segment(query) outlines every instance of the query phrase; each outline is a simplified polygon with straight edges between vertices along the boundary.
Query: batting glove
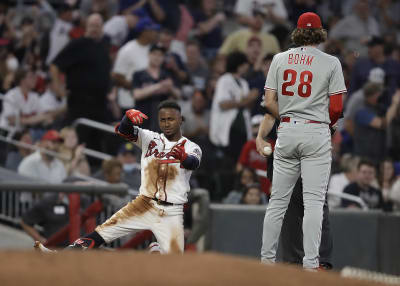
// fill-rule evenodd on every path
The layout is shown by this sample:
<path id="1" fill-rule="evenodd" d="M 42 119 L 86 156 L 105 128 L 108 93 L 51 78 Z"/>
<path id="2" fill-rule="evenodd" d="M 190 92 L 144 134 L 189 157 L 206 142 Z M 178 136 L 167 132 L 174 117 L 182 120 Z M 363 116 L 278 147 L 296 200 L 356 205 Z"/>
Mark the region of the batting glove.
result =
<path id="1" fill-rule="evenodd" d="M 184 161 L 185 161 L 188 156 L 188 155 L 185 151 L 184 145 L 186 142 L 186 140 L 185 140 L 181 142 L 183 143 L 178 144 L 172 148 L 172 149 L 169 154 L 169 155 L 178 160 L 182 163 Z"/>
<path id="2" fill-rule="evenodd" d="M 148 117 L 143 113 L 138 110 L 132 109 L 128 109 L 125 114 L 128 119 L 135 125 L 139 125 L 143 123 L 143 119 L 148 119 Z"/>

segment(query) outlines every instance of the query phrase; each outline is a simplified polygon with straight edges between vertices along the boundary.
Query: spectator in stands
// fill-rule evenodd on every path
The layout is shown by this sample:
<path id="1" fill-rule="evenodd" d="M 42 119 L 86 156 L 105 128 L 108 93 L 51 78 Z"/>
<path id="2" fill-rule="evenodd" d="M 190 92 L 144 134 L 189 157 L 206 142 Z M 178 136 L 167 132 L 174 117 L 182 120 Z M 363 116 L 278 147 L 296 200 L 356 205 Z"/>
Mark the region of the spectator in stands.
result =
<path id="1" fill-rule="evenodd" d="M 134 73 L 140 70 L 144 70 L 148 67 L 149 57 L 149 50 L 152 44 L 153 44 L 157 41 L 158 35 L 159 25 L 154 23 L 149 17 L 145 18 L 141 18 L 137 24 L 135 29 L 138 31 L 138 38 L 130 41 L 121 47 L 117 55 L 112 72 L 112 76 L 114 83 L 118 88 L 118 101 L 121 108 L 126 109 L 132 108 L 135 104 L 132 92 L 132 78 Z"/>
<path id="2" fill-rule="evenodd" d="M 16 41 L 14 45 L 14 52 L 19 62 L 23 66 L 27 65 L 34 66 L 36 58 L 39 58 L 39 46 L 38 35 L 37 31 L 34 26 L 34 20 L 29 16 L 25 16 L 22 21 L 19 30 L 21 32 L 20 36 L 15 39 Z"/>
<path id="3" fill-rule="evenodd" d="M 257 0 L 253 1 L 243 0 L 237 0 L 234 12 L 237 16 L 237 20 L 240 24 L 251 27 L 256 29 L 259 25 L 258 21 L 255 16 L 255 12 L 258 11 L 257 13 L 261 13 L 264 17 L 262 25 L 263 30 L 268 32 L 277 31 L 279 26 L 283 26 L 288 25 L 286 21 L 288 16 L 284 1 L 282 0 Z"/>
<path id="4" fill-rule="evenodd" d="M 195 90 L 204 90 L 206 87 L 206 81 L 209 73 L 208 66 L 201 54 L 201 50 L 197 41 L 191 40 L 186 43 L 187 67 L 188 72 L 190 75 L 191 80 L 191 84 Z"/>
<path id="5" fill-rule="evenodd" d="M 259 95 L 257 90 L 249 90 L 249 86 L 243 78 L 248 69 L 248 64 L 246 56 L 240 52 L 234 52 L 227 57 L 226 68 L 227 72 L 222 76 L 218 80 L 212 104 L 210 123 L 210 139 L 213 144 L 221 149 L 224 153 L 227 161 L 232 160 L 232 165 L 236 162 L 242 147 L 247 140 L 251 139 L 251 122 L 250 113 L 248 109 L 258 97 Z"/>
<path id="6" fill-rule="evenodd" d="M 158 110 L 158 105 L 160 102 L 169 98 L 173 98 L 177 99 L 181 97 L 181 92 L 175 85 L 169 74 L 162 68 L 162 63 L 164 62 L 166 50 L 163 46 L 158 45 L 154 45 L 150 48 L 149 57 L 149 63 L 147 69 L 135 72 L 133 76 L 133 96 L 136 101 L 136 106 L 135 108 L 147 115 L 157 114 Z M 159 130 L 158 119 L 153 116 L 149 116 L 149 119 L 144 121 L 142 125 L 143 128 L 155 131 Z"/>
<path id="7" fill-rule="evenodd" d="M 247 167 L 245 167 L 236 175 L 234 189 L 230 191 L 226 197 L 222 200 L 222 203 L 227 204 L 240 204 L 241 199 L 244 191 L 247 187 L 258 183 L 258 178 L 256 172 L 255 174 L 255 170 Z M 266 203 L 266 198 L 263 194 L 262 199 L 263 197 L 263 203 Z"/>
<path id="8" fill-rule="evenodd" d="M 65 84 L 60 82 L 64 87 L 55 86 L 55 81 L 50 78 L 48 80 L 48 86 L 44 94 L 41 95 L 40 100 L 40 107 L 42 112 L 46 114 L 50 117 L 46 124 L 50 125 L 54 128 L 62 124 L 60 123 L 65 120 L 65 116 L 67 111 L 67 101 L 65 89 Z M 63 91 L 60 93 L 59 91 Z"/>
<path id="9" fill-rule="evenodd" d="M 153 18 L 164 27 L 172 31 L 173 34 L 176 34 L 180 26 L 181 22 L 181 17 L 180 0 L 171 0 L 167 1 L 161 0 L 148 0 L 150 3 L 154 1 L 161 7 L 160 11 L 156 11 L 152 5 L 152 9 L 151 13 Z"/>
<path id="10" fill-rule="evenodd" d="M 384 49 L 384 42 L 382 38 L 374 37 L 368 42 L 368 57 L 360 57 L 356 62 L 353 68 L 351 76 L 351 80 L 349 88 L 349 93 L 353 93 L 362 87 L 368 79 L 370 71 L 375 67 L 379 67 L 383 69 L 385 73 L 385 83 L 387 87 L 389 94 L 388 100 L 385 101 L 390 103 L 390 98 L 393 94 L 398 86 L 400 78 L 400 64 L 389 57 L 386 57 Z"/>
<path id="11" fill-rule="evenodd" d="M 140 151 L 133 144 L 129 142 L 130 143 L 123 143 L 118 152 L 117 159 L 122 165 L 122 172 L 123 170 L 122 178 L 122 182 L 126 183 L 129 187 L 135 190 L 139 190 L 141 182 L 141 169 L 139 161 L 140 159 Z"/>
<path id="12" fill-rule="evenodd" d="M 0 48 L 0 57 L 1 61 L 0 66 L 1 66 L 0 71 L 0 82 L 1 84 L 0 89 L 0 93 L 5 93 L 15 86 L 15 77 L 17 70 L 18 72 L 19 64 L 18 59 L 13 55 L 15 54 L 10 53 L 7 51 L 8 41 L 4 39 L 4 46 Z"/>
<path id="13" fill-rule="evenodd" d="M 242 197 L 240 201 L 240 204 L 251 205 L 259 205 L 263 204 L 262 196 L 263 194 L 261 190 L 260 185 L 256 184 L 252 184 L 252 185 L 247 186 L 244 191 Z"/>
<path id="14" fill-rule="evenodd" d="M 73 7 L 66 3 L 60 3 L 58 10 L 58 16 L 53 24 L 51 30 L 47 33 L 42 41 L 41 53 L 43 57 L 44 55 L 46 65 L 49 65 L 63 48 L 69 43 L 70 39 L 69 33 L 73 26 L 72 23 L 73 18 L 72 15 L 73 11 Z"/>
<path id="15" fill-rule="evenodd" d="M 108 20 L 104 25 L 104 34 L 110 37 L 112 45 L 117 48 L 121 47 L 125 43 L 130 31 L 136 26 L 139 20 L 138 16 L 130 14 L 124 15 L 115 15 Z"/>
<path id="16" fill-rule="evenodd" d="M 341 173 L 333 174 L 330 178 L 328 189 L 328 200 L 329 208 L 335 208 L 340 207 L 341 203 L 341 198 L 334 194 L 342 194 L 345 187 L 352 183 L 356 181 L 358 171 L 357 171 L 359 160 L 359 158 L 351 155 L 352 154 L 344 154 L 340 160 L 340 165 Z"/>
<path id="17" fill-rule="evenodd" d="M 3 108 L 0 119 L 0 126 L 6 129 L 15 128 L 20 131 L 23 127 L 28 127 L 36 126 L 43 123 L 50 122 L 51 116 L 48 114 L 41 112 L 40 99 L 37 93 L 33 92 L 36 82 L 36 77 L 34 72 L 30 69 L 21 69 L 16 72 L 15 79 L 17 86 L 6 93 L 3 102 Z"/>
<path id="18" fill-rule="evenodd" d="M 382 0 L 377 2 L 378 12 L 376 17 L 380 25 L 381 30 L 383 34 L 394 33 L 397 38 L 400 39 L 399 37 L 400 35 L 398 29 L 400 22 L 400 4 L 398 1 L 388 0 Z"/>
<path id="19" fill-rule="evenodd" d="M 201 143 L 208 140 L 209 127 L 210 121 L 210 113 L 207 107 L 207 101 L 204 95 L 200 92 L 196 91 L 189 102 L 185 102 L 182 108 L 182 114 L 185 119 L 183 126 L 183 132 L 184 136 L 188 138 L 194 142 L 200 145 L 204 152 L 204 150 Z"/>
<path id="20" fill-rule="evenodd" d="M 58 55 L 50 67 L 50 73 L 55 85 L 59 90 L 55 92 L 60 95 L 64 93 L 63 86 L 60 82 L 60 73 L 64 72 L 66 76 L 66 87 L 69 92 L 67 100 L 68 111 L 67 116 L 69 122 L 81 117 L 103 122 L 107 122 L 106 97 L 111 85 L 110 79 L 111 63 L 109 52 L 110 45 L 107 39 L 103 35 L 103 20 L 99 14 L 93 14 L 88 17 L 86 25 L 85 36 L 71 41 Z"/>
<path id="21" fill-rule="evenodd" d="M 269 179 L 266 178 L 267 166 L 267 159 L 259 154 L 256 147 L 256 139 L 258 132 L 259 127 L 264 117 L 263 115 L 259 114 L 252 117 L 251 121 L 252 127 L 252 139 L 246 142 L 243 147 L 240 154 L 238 161 L 236 165 L 236 171 L 239 172 L 244 168 L 242 167 L 248 167 L 260 172 L 260 173 L 264 175 L 258 177 L 258 180 L 261 185 L 261 190 L 268 196 L 270 192 L 270 187 L 271 183 Z"/>
<path id="22" fill-rule="evenodd" d="M 187 72 L 187 69 L 180 56 L 176 53 L 171 50 L 171 45 L 173 38 L 173 32 L 165 28 L 161 29 L 158 44 L 166 49 L 165 57 L 163 67 L 172 77 L 176 86 L 180 87 L 183 83 L 187 83 L 189 79 L 189 76 Z"/>
<path id="23" fill-rule="evenodd" d="M 102 169 L 104 176 L 106 182 L 110 184 L 118 184 L 122 182 L 122 175 L 123 167 L 122 163 L 118 160 L 114 158 L 107 160 L 103 161 L 102 168 Z"/>
<path id="24" fill-rule="evenodd" d="M 393 210 L 399 212 L 400 210 L 400 179 L 397 175 L 397 178 L 392 187 L 390 195 L 390 198 L 393 203 Z"/>
<path id="25" fill-rule="evenodd" d="M 199 9 L 192 10 L 192 15 L 194 19 L 195 25 L 195 35 L 199 40 L 201 44 L 201 51 L 205 57 L 209 60 L 214 58 L 217 54 L 218 50 L 221 45 L 223 41 L 222 28 L 223 23 L 226 21 L 226 15 L 222 12 L 216 12 L 216 0 L 202 0 Z"/>
<path id="26" fill-rule="evenodd" d="M 104 175 L 105 180 L 108 184 L 125 186 L 126 184 L 122 182 L 123 174 L 123 166 L 121 162 L 115 158 L 113 158 L 108 160 L 104 160 L 102 164 L 102 171 Z M 131 199 L 130 195 L 122 196 L 115 195 L 111 194 L 107 194 L 102 196 L 106 203 L 116 209 L 120 208 L 130 201 Z"/>
<path id="27" fill-rule="evenodd" d="M 86 18 L 90 17 L 90 14 L 97 14 L 101 15 L 102 18 L 106 20 L 110 19 L 111 17 L 117 14 L 118 10 L 118 3 L 117 1 L 109 0 L 82 0 L 80 3 L 80 13 Z"/>
<path id="28" fill-rule="evenodd" d="M 32 149 L 27 148 L 22 146 L 15 146 L 12 150 L 7 153 L 7 159 L 6 157 L 5 167 L 16 172 L 21 161 L 32 153 Z M 32 145 L 33 144 L 33 140 L 28 128 L 23 130 L 15 134 L 13 139 L 18 142 L 21 143 Z"/>
<path id="29" fill-rule="evenodd" d="M 55 130 L 48 130 L 42 137 L 39 146 L 42 149 L 24 158 L 21 162 L 18 168 L 18 173 L 23 175 L 55 184 L 60 183 L 67 177 L 67 173 L 61 160 L 55 157 L 62 139 L 58 132 Z M 28 202 L 32 200 L 32 193 L 22 193 L 20 199 L 21 202 Z"/>
<path id="30" fill-rule="evenodd" d="M 287 10 L 289 17 L 288 17 L 290 22 L 293 27 L 297 26 L 297 21 L 301 14 L 308 12 L 320 13 L 317 10 L 317 5 L 318 7 L 317 1 L 313 0 L 287 0 L 286 3 Z M 323 20 L 324 22 L 329 20 L 323 16 L 323 14 L 319 14 Z M 334 2 L 332 1 L 325 1 L 328 2 Z M 325 27 L 325 22 L 324 25 Z"/>
<path id="31" fill-rule="evenodd" d="M 372 36 L 380 36 L 379 24 L 371 14 L 369 0 L 358 0 L 353 7 L 353 12 L 340 20 L 335 24 L 330 32 L 330 38 L 336 40 L 343 41 L 345 49 L 357 52 L 363 56 L 368 55 L 365 46 Z M 362 86 L 362 83 L 355 89 L 355 90 Z"/>
<path id="32" fill-rule="evenodd" d="M 382 193 L 383 201 L 388 204 L 392 204 L 391 200 L 393 188 L 393 186 L 397 179 L 395 173 L 394 167 L 392 159 L 388 158 L 387 158 L 381 162 L 379 166 L 378 175 L 378 181 L 379 187 L 382 191 Z"/>
<path id="33" fill-rule="evenodd" d="M 46 243 L 47 239 L 49 238 L 69 222 L 68 198 L 66 194 L 62 193 L 52 194 L 48 195 L 37 203 L 33 205 L 33 207 L 23 214 L 20 222 L 23 230 L 35 241 L 39 241 L 42 243 Z M 44 229 L 40 232 L 37 230 L 36 225 L 39 225 Z M 61 247 L 68 245 L 68 241 L 67 241 L 57 246 Z"/>
<path id="34" fill-rule="evenodd" d="M 60 135 L 64 142 L 60 146 L 58 152 L 63 156 L 62 161 L 67 172 L 68 176 L 72 176 L 76 174 L 81 175 L 89 176 L 91 172 L 89 164 L 84 154 L 85 144 L 79 144 L 78 137 L 75 129 L 71 127 L 65 127 L 61 130 Z"/>
<path id="35" fill-rule="evenodd" d="M 39 145 L 43 150 L 38 151 L 24 158 L 18 168 L 18 172 L 23 175 L 43 180 L 52 183 L 60 183 L 66 178 L 67 174 L 63 164 L 55 155 L 62 141 L 62 138 L 56 130 L 48 130 L 42 137 Z M 51 154 L 47 153 L 46 151 L 54 152 Z"/>
<path id="36" fill-rule="evenodd" d="M 227 55 L 235 51 L 246 52 L 246 48 L 250 39 L 255 37 L 260 39 L 262 43 L 262 55 L 266 55 L 267 53 L 271 53 L 275 54 L 280 52 L 279 42 L 275 36 L 266 32 L 262 32 L 262 26 L 264 22 L 264 14 L 260 13 L 260 10 L 254 10 L 253 13 L 254 24 L 253 24 L 248 28 L 244 28 L 236 31 L 227 36 L 219 50 L 219 54 L 223 55 Z"/>
<path id="37" fill-rule="evenodd" d="M 355 116 L 354 143 L 354 150 L 355 154 L 361 157 L 366 157 L 379 162 L 384 158 L 387 152 L 386 147 L 386 129 L 391 123 L 395 116 L 400 103 L 400 90 L 392 97 L 392 102 L 389 108 L 383 116 L 378 113 L 377 105 L 380 93 L 375 91 L 370 93 L 365 93 L 365 107 L 358 111 Z"/>
<path id="38" fill-rule="evenodd" d="M 260 96 L 259 101 L 256 101 L 251 111 L 252 115 L 261 114 L 265 113 L 265 108 L 260 105 L 261 97 L 264 93 L 265 80 L 269 70 L 274 54 L 266 54 L 262 59 L 261 63 L 256 62 L 255 68 L 247 73 L 245 77 L 249 84 L 249 89 L 258 89 Z"/>
<path id="39" fill-rule="evenodd" d="M 390 145 L 389 143 L 392 158 L 396 161 L 400 161 L 400 105 L 399 105 L 393 119 L 390 127 L 391 133 L 391 138 Z"/>
<path id="40" fill-rule="evenodd" d="M 343 190 L 343 193 L 353 195 L 362 199 L 370 209 L 379 209 L 383 208 L 383 199 L 381 190 L 372 187 L 373 180 L 375 179 L 376 171 L 374 164 L 370 161 L 363 159 L 358 163 L 358 176 L 357 181 L 350 184 Z M 346 199 L 342 199 L 341 206 L 347 208 L 354 207 L 358 208 L 361 206 L 354 202 Z"/>
<path id="41" fill-rule="evenodd" d="M 383 69 L 376 67 L 371 70 L 368 77 L 368 81 L 363 85 L 363 87 L 353 93 L 346 103 L 346 109 L 344 115 L 344 125 L 346 132 L 352 136 L 354 135 L 354 124 L 355 116 L 359 110 L 365 107 L 365 93 L 369 94 L 378 92 L 381 93 L 384 91 L 384 81 L 385 73 Z"/>

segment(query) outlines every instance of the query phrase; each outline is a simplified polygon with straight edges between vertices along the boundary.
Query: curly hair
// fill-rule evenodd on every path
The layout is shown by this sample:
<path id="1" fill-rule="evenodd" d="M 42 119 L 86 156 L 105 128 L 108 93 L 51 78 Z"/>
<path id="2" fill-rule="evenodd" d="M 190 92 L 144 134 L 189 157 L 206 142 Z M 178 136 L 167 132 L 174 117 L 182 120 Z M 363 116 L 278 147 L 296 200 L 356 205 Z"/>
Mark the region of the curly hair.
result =
<path id="1" fill-rule="evenodd" d="M 317 45 L 326 41 L 327 39 L 327 34 L 326 30 L 322 28 L 310 29 L 305 29 L 297 28 L 292 32 L 291 37 L 291 39 L 296 46 L 315 45 Z"/>

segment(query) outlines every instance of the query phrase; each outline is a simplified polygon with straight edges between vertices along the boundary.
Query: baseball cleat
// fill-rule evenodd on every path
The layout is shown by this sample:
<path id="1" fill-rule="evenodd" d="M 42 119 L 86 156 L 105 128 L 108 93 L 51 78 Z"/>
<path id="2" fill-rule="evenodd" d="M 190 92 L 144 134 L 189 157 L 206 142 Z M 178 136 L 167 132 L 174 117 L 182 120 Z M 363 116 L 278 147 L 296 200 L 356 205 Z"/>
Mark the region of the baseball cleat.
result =
<path id="1" fill-rule="evenodd" d="M 55 250 L 51 250 L 45 247 L 41 242 L 37 241 L 35 241 L 34 248 L 36 251 L 43 252 L 56 252 Z"/>
<path id="2" fill-rule="evenodd" d="M 161 253 L 161 249 L 159 243 L 157 242 L 152 242 L 148 247 L 148 249 L 149 253 L 156 254 L 157 254 Z"/>

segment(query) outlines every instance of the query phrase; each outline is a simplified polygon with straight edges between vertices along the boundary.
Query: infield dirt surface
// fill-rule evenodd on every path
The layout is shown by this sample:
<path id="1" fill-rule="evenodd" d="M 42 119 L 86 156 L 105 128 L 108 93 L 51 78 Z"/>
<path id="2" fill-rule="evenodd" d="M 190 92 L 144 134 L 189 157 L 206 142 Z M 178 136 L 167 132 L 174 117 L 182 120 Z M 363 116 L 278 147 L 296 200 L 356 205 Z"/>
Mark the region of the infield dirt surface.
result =
<path id="1" fill-rule="evenodd" d="M 383 285 L 364 281 L 341 278 L 336 272 L 324 273 L 317 273 L 307 272 L 297 267 L 282 265 L 267 266 L 261 264 L 256 260 L 238 257 L 228 256 L 213 253 L 199 254 L 169 255 L 148 254 L 143 252 L 123 251 L 114 252 L 106 251 L 94 251 L 80 252 L 68 251 L 56 253 L 40 253 L 32 251 L 1 251 L 0 256 L 0 286 L 29 286 L 33 285 L 50 286 L 74 286 L 83 285 L 87 286 L 150 285 L 164 286 L 169 285 L 220 285 L 224 286 L 239 285 L 250 285 L 297 286 L 301 285 L 312 286 L 334 286 Z"/>

